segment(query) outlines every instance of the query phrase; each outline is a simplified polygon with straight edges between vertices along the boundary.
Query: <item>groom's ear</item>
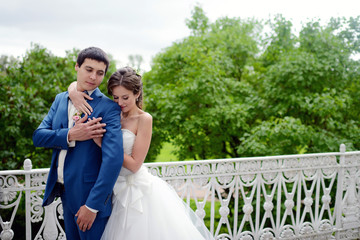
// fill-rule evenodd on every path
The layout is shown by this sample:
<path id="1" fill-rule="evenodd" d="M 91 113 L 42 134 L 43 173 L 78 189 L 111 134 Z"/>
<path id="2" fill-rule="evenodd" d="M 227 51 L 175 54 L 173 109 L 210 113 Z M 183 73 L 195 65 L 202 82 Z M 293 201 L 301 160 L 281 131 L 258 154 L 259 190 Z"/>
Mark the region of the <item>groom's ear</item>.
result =
<path id="1" fill-rule="evenodd" d="M 79 70 L 79 66 L 77 62 L 75 65 L 75 70 L 78 71 Z"/>

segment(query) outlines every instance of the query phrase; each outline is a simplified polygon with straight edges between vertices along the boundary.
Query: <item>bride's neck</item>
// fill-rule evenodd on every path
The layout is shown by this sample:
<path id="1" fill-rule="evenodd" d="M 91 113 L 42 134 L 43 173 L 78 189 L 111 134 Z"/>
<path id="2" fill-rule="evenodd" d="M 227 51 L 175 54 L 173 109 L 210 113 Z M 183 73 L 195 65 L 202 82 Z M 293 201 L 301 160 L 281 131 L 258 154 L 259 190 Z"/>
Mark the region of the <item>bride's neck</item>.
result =
<path id="1" fill-rule="evenodd" d="M 137 114 L 137 109 L 132 109 L 134 110 L 131 110 L 125 113 L 123 111 L 121 114 L 121 118 L 124 119 L 130 118 L 135 115 Z"/>

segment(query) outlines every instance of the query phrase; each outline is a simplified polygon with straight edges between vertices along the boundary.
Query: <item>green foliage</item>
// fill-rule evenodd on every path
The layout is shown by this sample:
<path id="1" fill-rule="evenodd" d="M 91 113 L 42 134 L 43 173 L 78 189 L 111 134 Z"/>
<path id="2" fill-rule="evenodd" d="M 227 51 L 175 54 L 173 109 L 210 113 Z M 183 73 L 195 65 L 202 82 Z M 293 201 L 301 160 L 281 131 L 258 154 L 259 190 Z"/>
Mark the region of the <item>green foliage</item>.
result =
<path id="1" fill-rule="evenodd" d="M 62 59 L 51 54 L 50 52 L 38 45 L 33 45 L 31 50 L 27 52 L 23 59 L 7 67 L 4 75 L 0 76 L 0 83 L 2 91 L 0 96 L 1 106 L 1 128 L 5 131 L 1 135 L 1 143 L 0 156 L 2 160 L 1 169 L 16 169 L 21 168 L 24 158 L 30 158 L 34 161 L 33 164 L 40 167 L 48 166 L 49 164 L 46 159 L 50 160 L 49 151 L 45 151 L 34 148 L 32 142 L 32 134 L 39 124 L 47 112 L 56 94 L 65 89 L 67 85 L 74 79 L 75 75 L 70 73 L 70 66 L 74 66 L 71 57 Z"/>
<path id="2" fill-rule="evenodd" d="M 176 148 L 177 147 L 168 142 L 166 143 L 164 143 L 162 148 L 160 152 L 156 157 L 155 161 L 158 162 L 166 162 L 177 161 L 177 159 L 175 155 L 173 153 Z"/>
<path id="3" fill-rule="evenodd" d="M 40 45 L 34 44 L 21 60 L 17 60 L 4 58 L 2 64 L 3 68 L 0 74 L 0 126 L 2 130 L 0 152 L 1 163 L 0 170 L 11 169 L 20 169 L 25 158 L 30 158 L 33 162 L 33 166 L 37 168 L 50 166 L 51 149 L 35 148 L 32 142 L 32 134 L 47 113 L 56 95 L 62 91 L 66 91 L 68 86 L 71 82 L 76 80 L 76 73 L 74 69 L 78 50 L 68 51 L 65 57 L 57 57 Z M 102 84 L 101 88 L 106 90 L 106 84 Z M 113 65 L 109 72 L 113 72 L 115 68 Z"/>
<path id="4" fill-rule="evenodd" d="M 173 45 L 155 57 L 151 71 L 144 75 L 146 108 L 154 117 L 154 128 L 152 144 L 150 154 L 156 154 L 161 147 L 161 143 L 170 139 L 180 148 L 177 152 L 180 159 L 197 159 L 227 157 L 235 157 L 240 138 L 244 131 L 248 131 L 248 123 L 254 117 L 251 111 L 253 107 L 248 101 L 257 99 L 254 88 L 245 81 L 251 74 L 251 70 L 247 68 L 258 52 L 256 42 L 259 26 L 255 21 L 243 21 L 236 19 L 223 18 L 211 25 L 206 33 L 193 36 Z"/>
<path id="5" fill-rule="evenodd" d="M 204 12 L 200 6 L 195 6 L 194 10 L 192 12 L 192 19 L 187 19 L 186 22 L 187 25 L 190 30 L 192 30 L 192 34 L 196 35 L 205 33 L 209 27 L 209 20 L 206 16 Z"/>
<path id="6" fill-rule="evenodd" d="M 266 22 L 248 19 L 222 17 L 211 24 L 201 7 L 197 6 L 192 13 L 192 17 L 185 22 L 191 31 L 190 36 L 169 46 L 154 57 L 151 70 L 143 75 L 144 87 L 145 110 L 151 113 L 154 119 L 152 143 L 146 161 L 154 161 L 165 143 L 170 142 L 175 145 L 175 153 L 178 159 L 204 159 L 249 156 L 337 151 L 341 143 L 345 143 L 348 150 L 360 149 L 359 107 L 360 72 L 358 56 L 360 49 L 360 18 L 333 18 L 326 26 L 315 20 L 304 24 L 297 35 L 292 32 L 292 23 L 280 15 Z M 48 110 L 56 94 L 66 89 L 76 76 L 74 69 L 77 50 L 67 52 L 66 57 L 56 57 L 40 45 L 33 45 L 21 60 L 4 56 L 0 57 L 0 114 L 2 130 L 0 156 L 2 160 L 1 170 L 20 168 L 25 157 L 30 157 L 34 162 L 34 166 L 41 167 L 48 166 L 50 151 L 34 148 L 30 137 Z M 115 69 L 115 64 L 111 64 L 105 80 Z M 140 63 L 142 59 L 131 56 L 133 64 Z M 106 83 L 99 87 L 106 94 Z M 262 31 L 269 28 L 269 32 Z"/>
<path id="7" fill-rule="evenodd" d="M 238 150 L 239 154 L 250 153 L 255 156 L 264 155 L 279 155 L 284 153 L 282 152 L 293 153 L 305 153 L 307 149 L 307 143 L 308 143 L 313 131 L 310 127 L 302 124 L 300 120 L 289 117 L 284 118 L 270 119 L 267 121 L 262 121 L 248 133 L 244 134 L 241 145 Z"/>
<path id="8" fill-rule="evenodd" d="M 257 155 L 262 153 L 266 155 L 279 154 L 302 153 L 306 148 L 306 152 L 315 152 L 338 151 L 340 143 L 345 143 L 348 149 L 360 149 L 359 141 L 353 135 L 359 133 L 359 125 L 356 121 L 360 111 L 353 104 L 360 101 L 352 94 L 359 90 L 359 62 L 352 59 L 350 48 L 353 44 L 343 38 L 345 29 L 343 24 L 337 26 L 342 28 L 340 34 L 335 34 L 341 29 L 335 29 L 332 24 L 324 28 L 317 21 L 305 25 L 301 31 L 298 38 L 292 40 L 294 47 L 287 47 L 287 51 L 272 51 L 278 43 L 276 35 L 269 47 L 270 52 L 265 51 L 264 56 L 272 55 L 276 61 L 269 65 L 267 59 L 263 63 L 268 66 L 262 69 L 262 73 L 257 83 L 262 85 L 260 93 L 267 107 L 263 109 L 265 122 L 259 122 L 259 126 L 254 127 L 251 132 L 244 135 L 242 144 L 239 148 L 239 152 L 248 155 Z M 288 140 L 293 144 L 292 149 L 282 142 L 282 138 L 273 137 L 273 141 L 264 144 L 265 138 L 258 138 L 256 142 L 254 134 L 263 136 L 277 128 L 276 124 L 283 123 L 280 119 L 289 119 L 293 118 L 298 125 L 305 128 L 301 139 L 295 140 L 293 135 L 300 134 L 296 131 L 288 136 Z M 289 128 L 293 128 L 294 121 L 286 121 Z M 250 138 L 253 145 L 249 151 Z M 262 145 L 262 150 L 256 149 Z M 285 20 L 284 25 L 289 26 Z M 295 149 L 302 149 L 300 152 Z"/>
<path id="9" fill-rule="evenodd" d="M 179 159 L 204 159 L 249 156 L 291 154 L 313 152 L 338 151 L 340 143 L 345 143 L 348 150 L 360 149 L 358 118 L 359 114 L 359 62 L 352 57 L 359 53 L 360 18 L 340 19 L 332 19 L 328 25 L 322 26 L 319 21 L 314 20 L 304 25 L 297 37 L 292 31 L 292 23 L 281 16 L 277 16 L 264 24 L 251 19 L 243 20 L 236 18 L 222 18 L 211 24 L 200 7 L 195 7 L 192 18 L 186 22 L 192 32 L 190 36 L 171 45 L 153 59 L 152 69 L 144 75 L 147 109 L 154 117 L 154 132 L 150 155 L 157 155 L 164 142 L 173 142 L 177 147 L 176 153 Z M 266 25 L 271 28 L 271 32 L 261 33 Z"/>

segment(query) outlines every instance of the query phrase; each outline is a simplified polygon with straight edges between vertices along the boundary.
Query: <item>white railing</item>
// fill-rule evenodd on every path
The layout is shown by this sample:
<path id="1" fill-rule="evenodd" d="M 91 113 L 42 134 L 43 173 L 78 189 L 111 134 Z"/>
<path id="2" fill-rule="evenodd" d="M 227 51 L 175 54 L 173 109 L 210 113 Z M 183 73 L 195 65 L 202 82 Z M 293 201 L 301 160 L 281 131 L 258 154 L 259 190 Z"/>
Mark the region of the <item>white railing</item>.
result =
<path id="1" fill-rule="evenodd" d="M 173 162 L 167 163 L 150 163 L 146 164 L 152 174 L 159 176 L 173 186 L 179 194 L 196 212 L 205 222 L 216 239 L 360 239 L 360 151 L 352 152 L 345 152 L 345 145 L 340 145 L 340 152 L 311 154 L 227 159 Z M 60 199 L 45 208 L 41 206 L 43 194 L 49 169 L 32 169 L 31 162 L 28 158 L 24 163 L 24 170 L 0 171 L 0 221 L 2 229 L 0 240 L 20 239 L 20 234 L 12 230 L 17 211 L 21 201 L 25 202 L 25 235 L 22 239 L 64 239 L 62 216 L 62 208 Z M 25 201 L 21 199 L 25 194 Z"/>

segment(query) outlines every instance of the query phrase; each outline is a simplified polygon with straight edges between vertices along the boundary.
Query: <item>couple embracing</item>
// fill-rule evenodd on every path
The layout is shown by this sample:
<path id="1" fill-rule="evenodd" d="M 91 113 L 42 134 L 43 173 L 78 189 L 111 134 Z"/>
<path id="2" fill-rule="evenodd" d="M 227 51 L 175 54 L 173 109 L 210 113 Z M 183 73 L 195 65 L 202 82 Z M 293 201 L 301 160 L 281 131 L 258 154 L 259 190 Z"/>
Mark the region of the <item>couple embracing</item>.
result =
<path id="1" fill-rule="evenodd" d="M 166 182 L 150 174 L 143 164 L 150 145 L 152 132 L 152 116 L 142 110 L 142 78 L 130 67 L 121 68 L 111 75 L 107 85 L 107 89 L 113 100 L 105 96 L 98 88 L 102 82 L 109 65 L 109 60 L 105 52 L 99 48 L 89 47 L 79 52 L 75 68 L 77 80 L 70 85 L 67 91 L 57 95 L 48 113 L 33 134 L 34 146 L 54 149 L 43 202 L 43 206 L 51 204 L 57 196 L 61 198 L 63 208 L 66 238 L 70 240 L 83 239 L 125 240 L 152 239 L 156 240 L 179 239 L 183 240 L 212 239 L 211 235 L 204 225 L 190 208 L 186 206 L 176 193 Z"/>

